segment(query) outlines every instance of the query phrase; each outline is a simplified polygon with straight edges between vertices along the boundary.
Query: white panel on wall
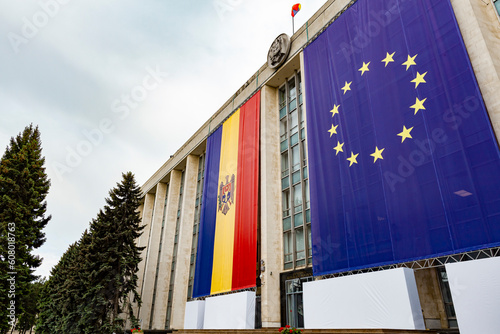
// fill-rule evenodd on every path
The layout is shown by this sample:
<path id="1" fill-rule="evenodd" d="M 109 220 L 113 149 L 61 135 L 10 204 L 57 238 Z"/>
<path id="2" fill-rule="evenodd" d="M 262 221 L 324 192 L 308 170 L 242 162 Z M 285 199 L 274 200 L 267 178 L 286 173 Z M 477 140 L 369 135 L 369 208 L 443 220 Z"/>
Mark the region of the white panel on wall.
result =
<path id="1" fill-rule="evenodd" d="M 349 328 L 356 329 L 372 329 L 376 328 L 383 329 L 425 329 L 415 278 L 413 270 L 405 268 L 396 269 L 355 275 L 304 283 L 303 293 L 304 303 L 304 314 L 305 328 L 310 329 L 328 328 L 333 329 Z"/>
<path id="2" fill-rule="evenodd" d="M 445 264 L 460 332 L 462 334 L 500 334 L 500 257 L 492 258 L 449 264 Z"/>
<path id="3" fill-rule="evenodd" d="M 185 312 L 184 329 L 203 329 L 204 320 L 205 306 L 205 301 L 201 300 L 202 301 L 195 301 L 187 302 Z"/>
<path id="4" fill-rule="evenodd" d="M 256 297 L 255 292 L 246 291 L 239 293 L 206 298 L 205 302 L 204 329 L 254 329 L 255 325 L 255 301 Z"/>

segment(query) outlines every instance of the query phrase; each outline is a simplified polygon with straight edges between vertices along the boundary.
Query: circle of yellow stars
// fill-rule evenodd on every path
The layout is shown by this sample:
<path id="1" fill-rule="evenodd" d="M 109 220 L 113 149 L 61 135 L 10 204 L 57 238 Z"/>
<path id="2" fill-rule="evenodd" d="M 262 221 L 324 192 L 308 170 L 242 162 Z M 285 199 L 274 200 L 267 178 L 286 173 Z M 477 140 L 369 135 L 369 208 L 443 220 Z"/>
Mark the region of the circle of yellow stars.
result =
<path id="1" fill-rule="evenodd" d="M 414 116 L 421 110 L 426 110 L 424 104 L 428 98 L 421 99 L 417 96 L 415 103 L 408 108 L 414 109 Z M 411 82 L 415 84 L 415 89 L 417 89 L 420 84 L 426 84 L 425 77 L 428 72 L 421 73 L 417 71 L 416 76 Z M 413 127 L 408 128 L 403 124 L 403 130 L 397 136 L 401 137 L 401 143 L 404 143 L 406 139 L 412 139 L 411 131 L 413 130 Z M 407 71 L 413 66 L 417 66 L 416 59 L 418 54 L 413 55 L 415 56 L 408 55 L 406 61 L 400 65 L 405 66 Z M 373 163 L 377 162 L 377 160 L 384 160 L 383 155 L 385 148 L 379 148 L 375 145 L 375 152 L 369 155 L 374 158 Z M 385 58 L 380 61 L 385 64 L 385 68 L 392 63 L 395 63 L 394 57 L 396 52 L 391 53 L 387 52 Z M 350 156 L 345 159 L 349 162 L 349 167 L 358 164 L 358 158 L 359 154 L 351 151 Z M 358 70 L 361 76 L 370 71 L 370 67 L 371 61 L 367 62 L 363 62 L 361 67 Z M 341 104 L 335 104 L 330 112 L 335 122 L 335 115 L 340 115 L 341 111 Z M 337 145 L 333 148 L 337 157 L 340 152 L 344 153 L 344 142 L 337 141 Z M 341 89 L 345 95 L 352 90 L 351 86 L 353 82 L 347 82 L 346 80 L 344 85 Z M 330 138 L 337 134 L 338 123 L 336 126 L 334 121 L 331 127 L 328 131 L 330 135 Z"/>

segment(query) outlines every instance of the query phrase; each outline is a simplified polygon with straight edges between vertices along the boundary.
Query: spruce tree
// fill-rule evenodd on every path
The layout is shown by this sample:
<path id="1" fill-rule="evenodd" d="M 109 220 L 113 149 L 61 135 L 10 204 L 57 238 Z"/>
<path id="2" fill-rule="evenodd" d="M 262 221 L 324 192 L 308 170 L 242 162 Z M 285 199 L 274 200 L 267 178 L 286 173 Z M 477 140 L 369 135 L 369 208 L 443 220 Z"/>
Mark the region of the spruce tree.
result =
<path id="1" fill-rule="evenodd" d="M 137 274 L 142 248 L 136 246 L 135 240 L 141 235 L 140 218 L 137 210 L 140 203 L 140 188 L 136 185 L 133 173 L 124 173 L 122 181 L 110 191 L 105 206 L 91 223 L 89 231 L 84 233 L 78 243 L 72 245 L 54 268 L 43 292 L 40 306 L 41 312 L 37 326 L 37 334 L 59 334 L 86 333 L 91 334 L 119 332 L 123 330 L 124 320 L 120 318 L 124 307 L 128 307 L 127 298 L 131 295 L 140 301 L 137 291 Z"/>
<path id="2" fill-rule="evenodd" d="M 134 175 L 130 172 L 124 174 L 121 182 L 109 192 L 105 207 L 99 213 L 91 225 L 92 242 L 89 248 L 86 272 L 90 273 L 88 282 L 87 299 L 93 306 L 93 312 L 89 313 L 81 320 L 89 324 L 98 324 L 100 330 L 107 332 L 120 331 L 124 325 L 124 320 L 118 316 L 123 313 L 127 301 L 127 297 L 131 294 L 140 300 L 137 290 L 137 277 L 138 265 L 141 260 L 140 253 L 142 249 L 136 245 L 135 241 L 141 234 L 140 218 L 137 210 L 140 204 L 141 192 L 135 181 Z"/>
<path id="3" fill-rule="evenodd" d="M 6 333 L 9 327 L 10 313 L 5 306 L 15 304 L 15 318 L 22 316 L 24 308 L 22 296 L 28 295 L 31 289 L 30 285 L 36 278 L 34 271 L 41 263 L 42 259 L 32 253 L 46 241 L 43 229 L 52 217 L 46 215 L 47 205 L 45 199 L 49 190 L 50 182 L 45 171 L 39 129 L 30 125 L 15 138 L 11 138 L 10 143 L 0 161 L 0 255 L 1 259 L 0 266 L 0 323 L 0 333 Z"/>
<path id="4" fill-rule="evenodd" d="M 52 334 L 65 333 L 64 319 L 68 318 L 68 314 L 73 312 L 77 305 L 71 305 L 71 299 L 69 296 L 73 293 L 78 295 L 78 291 L 65 289 L 68 281 L 71 281 L 71 277 L 76 264 L 80 246 L 83 240 L 88 234 L 86 230 L 80 241 L 70 245 L 57 264 L 52 268 L 50 277 L 47 282 L 43 286 L 39 300 L 39 305 L 40 313 L 37 321 L 36 334 Z"/>

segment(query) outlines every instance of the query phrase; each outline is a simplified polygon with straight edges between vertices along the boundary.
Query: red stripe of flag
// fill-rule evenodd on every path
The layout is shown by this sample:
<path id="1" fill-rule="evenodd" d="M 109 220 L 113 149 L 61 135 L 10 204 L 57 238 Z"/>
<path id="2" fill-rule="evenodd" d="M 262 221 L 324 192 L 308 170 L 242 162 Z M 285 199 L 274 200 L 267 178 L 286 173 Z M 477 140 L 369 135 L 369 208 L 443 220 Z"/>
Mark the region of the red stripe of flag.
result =
<path id="1" fill-rule="evenodd" d="M 232 290 L 237 290 L 256 286 L 257 239 L 258 200 L 259 164 L 260 90 L 246 103 L 240 109 L 239 151 L 238 160 L 238 166 L 236 196 L 236 207 L 232 281 Z"/>

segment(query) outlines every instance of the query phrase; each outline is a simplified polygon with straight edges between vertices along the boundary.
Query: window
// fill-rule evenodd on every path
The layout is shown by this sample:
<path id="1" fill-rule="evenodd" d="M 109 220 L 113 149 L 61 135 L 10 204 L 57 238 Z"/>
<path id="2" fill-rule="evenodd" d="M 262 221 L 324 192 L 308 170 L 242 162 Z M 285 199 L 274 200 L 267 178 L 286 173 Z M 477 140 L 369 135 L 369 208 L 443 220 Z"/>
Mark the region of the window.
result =
<path id="1" fill-rule="evenodd" d="M 451 291 L 448 280 L 447 273 L 444 266 L 442 267 L 438 267 L 437 269 L 443 301 L 445 308 L 446 313 L 448 320 L 448 324 L 450 328 L 457 328 L 458 324 L 454 307 L 452 299 Z"/>
<path id="2" fill-rule="evenodd" d="M 498 13 L 500 14 L 500 1 L 498 0 L 493 0 L 493 1 Z"/>
<path id="3" fill-rule="evenodd" d="M 306 142 L 305 133 L 305 118 L 303 104 L 300 73 L 295 73 L 291 79 L 290 77 L 279 90 L 280 125 L 282 194 L 282 199 L 284 251 L 284 270 L 310 265 L 312 261 L 310 243 L 309 186 L 308 182 Z"/>

